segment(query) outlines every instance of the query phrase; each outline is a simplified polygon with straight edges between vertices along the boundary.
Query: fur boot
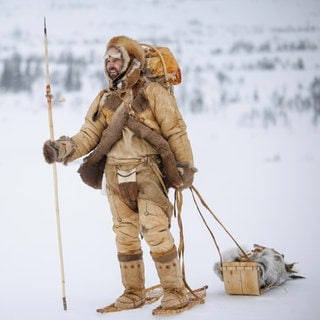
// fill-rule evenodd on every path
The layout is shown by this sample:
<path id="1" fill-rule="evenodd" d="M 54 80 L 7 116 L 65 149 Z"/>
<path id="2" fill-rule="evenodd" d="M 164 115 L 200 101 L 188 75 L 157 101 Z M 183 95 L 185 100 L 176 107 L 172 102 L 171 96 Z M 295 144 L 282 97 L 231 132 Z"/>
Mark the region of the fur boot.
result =
<path id="1" fill-rule="evenodd" d="M 177 256 L 177 252 L 175 247 L 164 254 L 160 255 L 152 255 L 154 261 L 156 266 L 161 285 L 164 291 L 164 295 L 161 301 L 161 307 L 164 309 L 178 309 L 183 307 L 188 304 L 187 291 L 184 284 L 181 268 Z"/>
<path id="2" fill-rule="evenodd" d="M 121 309 L 132 309 L 140 307 L 145 303 L 145 289 L 144 264 L 142 258 L 142 254 L 128 255 L 118 254 L 118 257 L 120 265 L 122 282 L 125 289 L 124 293 L 118 298 L 114 304 L 115 307 Z"/>

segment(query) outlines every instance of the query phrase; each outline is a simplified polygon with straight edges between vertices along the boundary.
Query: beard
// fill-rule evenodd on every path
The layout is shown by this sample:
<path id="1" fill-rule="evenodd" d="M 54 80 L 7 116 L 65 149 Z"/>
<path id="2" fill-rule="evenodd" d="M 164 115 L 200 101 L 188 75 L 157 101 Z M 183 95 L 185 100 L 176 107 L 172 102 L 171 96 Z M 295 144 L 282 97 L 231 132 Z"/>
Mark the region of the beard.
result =
<path id="1" fill-rule="evenodd" d="M 111 69 L 107 70 L 108 74 L 109 77 L 113 80 L 119 76 L 120 72 L 120 71 L 115 68 L 109 68 Z"/>

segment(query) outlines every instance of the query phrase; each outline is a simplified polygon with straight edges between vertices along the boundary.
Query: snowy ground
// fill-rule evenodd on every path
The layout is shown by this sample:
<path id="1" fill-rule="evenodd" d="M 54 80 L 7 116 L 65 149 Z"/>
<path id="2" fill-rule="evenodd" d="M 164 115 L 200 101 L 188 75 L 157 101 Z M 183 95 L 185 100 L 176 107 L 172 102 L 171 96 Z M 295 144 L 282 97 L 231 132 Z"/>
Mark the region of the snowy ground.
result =
<path id="1" fill-rule="evenodd" d="M 211 319 L 314 320 L 319 317 L 320 308 L 317 296 L 320 283 L 318 264 L 320 197 L 320 129 L 311 125 L 309 115 L 292 115 L 290 126 L 280 125 L 266 129 L 257 123 L 253 126 L 240 125 L 239 120 L 245 105 L 238 105 L 220 112 L 197 115 L 185 114 L 198 169 L 195 184 L 211 208 L 240 243 L 250 247 L 255 243 L 272 247 L 283 253 L 289 262 L 298 262 L 297 266 L 304 280 L 290 281 L 285 285 L 258 297 L 230 296 L 224 293 L 223 283 L 213 274 L 212 268 L 218 257 L 215 247 L 196 210 L 188 191 L 184 191 L 184 229 L 186 248 L 185 258 L 187 279 L 192 288 L 208 285 L 206 303 L 172 319 Z M 2 259 L 0 266 L 0 318 L 6 320 L 31 319 L 66 320 L 125 319 L 131 318 L 152 319 L 151 311 L 155 305 L 116 314 L 100 315 L 94 310 L 114 301 L 122 292 L 110 215 L 106 197 L 82 183 L 77 172 L 80 161 L 66 166 L 58 165 L 60 208 L 68 310 L 63 310 L 61 295 L 61 283 L 53 191 L 52 168 L 43 161 L 42 146 L 49 133 L 43 85 L 30 94 L 0 94 L 0 172 L 1 196 L 0 251 Z M 42 18 L 46 14 L 50 23 L 50 43 L 68 43 L 71 34 L 76 43 L 79 38 L 91 39 L 93 30 L 101 30 L 96 39 L 105 38 L 104 21 L 121 16 L 114 5 L 98 13 L 94 7 L 100 1 L 79 1 L 76 10 L 72 1 L 55 2 L 49 15 L 45 2 L 18 1 L 2 2 L 1 31 L 4 41 L 18 33 L 11 30 L 21 30 L 31 38 L 16 43 L 24 50 L 42 52 Z M 145 19 L 144 13 L 160 3 L 156 0 L 144 5 L 139 1 L 139 24 L 113 24 L 114 29 L 107 30 L 107 36 L 130 30 L 130 36 L 147 38 L 149 34 L 143 24 L 155 22 L 154 31 L 163 41 L 170 28 L 176 29 L 193 6 L 192 0 L 178 1 L 167 9 L 170 14 L 164 19 L 150 15 Z M 66 104 L 54 103 L 55 136 L 75 133 L 81 125 L 86 108 L 97 92 L 84 87 L 83 93 L 66 94 Z M 255 10 L 245 10 L 252 25 L 268 25 L 270 15 L 282 23 L 290 25 L 300 10 L 286 11 L 288 1 L 275 1 L 261 18 Z M 222 31 L 242 24 L 246 19 L 244 14 L 234 15 L 230 7 L 216 1 L 215 16 Z M 208 220 L 222 249 L 228 249 L 234 245 L 208 214 Z M 145 246 L 146 285 L 154 285 L 159 280 Z M 312 10 L 304 7 L 304 1 L 295 0 L 295 10 L 301 6 L 310 13 L 310 22 L 317 19 Z M 209 21 L 211 15 L 201 7 L 193 16 Z M 121 13 L 129 15 L 126 1 L 119 1 Z M 177 222 L 173 220 L 173 231 L 178 242 Z M 216 37 L 220 44 L 227 45 L 229 39 Z M 264 4 L 267 2 L 245 0 L 246 4 Z M 190 59 L 188 50 L 184 48 L 183 60 Z M 5 54 L 10 47 L 1 46 L 0 54 Z M 265 82 L 266 90 L 274 84 L 269 80 Z M 190 35 L 187 28 L 178 38 Z M 32 7 L 34 15 L 24 13 Z M 187 82 L 182 85 L 193 87 L 194 83 Z M 11 14 L 13 8 L 17 8 L 15 15 Z M 257 81 L 253 72 L 252 83 Z M 202 5 L 210 2 L 201 0 Z M 314 70 L 307 70 L 313 76 Z"/>
<path id="2" fill-rule="evenodd" d="M 288 262 L 297 261 L 300 274 L 307 276 L 305 280 L 292 281 L 260 297 L 241 297 L 229 296 L 224 293 L 223 285 L 212 272 L 213 263 L 218 259 L 216 250 L 192 202 L 189 192 L 185 190 L 184 222 L 186 249 L 186 272 L 191 287 L 209 286 L 206 304 L 199 306 L 184 314 L 175 317 L 179 319 L 209 319 L 213 317 L 217 319 L 316 319 L 320 310 L 317 295 L 320 279 L 315 254 L 319 240 L 320 139 L 319 131 L 299 120 L 294 128 L 275 128 L 271 130 L 241 127 L 235 124 L 232 117 L 226 114 L 222 117 L 186 116 L 199 172 L 194 183 L 210 206 L 239 242 L 250 246 L 255 243 L 273 247 L 285 254 Z M 67 166 L 58 165 L 61 222 L 64 251 L 68 311 L 62 311 L 61 286 L 52 185 L 52 171 L 42 158 L 42 143 L 48 137 L 47 116 L 45 108 L 37 113 L 31 113 L 13 103 L 2 116 L 0 129 L 1 147 L 0 171 L 2 188 L 0 237 L 2 261 L 1 267 L 0 312 L 2 319 L 62 319 L 96 319 L 101 318 L 126 319 L 130 317 L 151 318 L 152 306 L 119 314 L 101 316 L 95 313 L 95 309 L 113 301 L 122 291 L 120 282 L 111 224 L 111 220 L 106 199 L 98 192 L 84 185 L 76 172 L 79 162 Z M 69 108 L 58 108 L 54 111 L 57 137 L 63 133 L 73 133 L 82 121 L 82 115 Z M 210 222 L 222 249 L 228 249 L 234 245 L 208 215 L 206 219 Z M 147 285 L 154 285 L 157 281 L 153 264 L 145 247 Z M 178 239 L 175 221 L 173 229 Z"/>

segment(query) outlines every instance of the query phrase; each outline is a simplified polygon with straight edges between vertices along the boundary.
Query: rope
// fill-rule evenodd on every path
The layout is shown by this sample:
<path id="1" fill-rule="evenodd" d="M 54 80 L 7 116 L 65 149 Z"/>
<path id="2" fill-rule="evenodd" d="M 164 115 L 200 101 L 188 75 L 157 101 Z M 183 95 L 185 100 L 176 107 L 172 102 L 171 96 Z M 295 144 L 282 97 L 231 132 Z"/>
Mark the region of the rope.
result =
<path id="1" fill-rule="evenodd" d="M 194 295 L 196 299 L 201 299 L 193 291 L 188 284 L 186 280 L 184 257 L 185 246 L 184 243 L 184 238 L 182 218 L 182 210 L 183 200 L 182 191 L 176 189 L 174 195 L 174 215 L 177 219 L 179 228 L 179 236 L 178 257 L 181 264 L 182 273 L 184 282 L 187 289 Z M 244 250 L 231 234 L 214 213 L 209 207 L 202 197 L 197 189 L 193 185 L 188 189 L 190 189 L 192 196 L 194 202 L 198 212 L 202 220 L 210 234 L 217 249 L 219 255 L 220 263 L 221 268 L 222 266 L 222 254 L 216 239 L 213 233 L 203 215 L 201 211 L 198 203 L 195 196 L 196 195 L 200 201 L 203 206 L 210 212 L 213 217 L 228 235 L 233 241 L 242 253 L 246 260 L 250 262 L 250 258 Z"/>
<path id="2" fill-rule="evenodd" d="M 171 91 L 169 90 L 170 86 L 168 85 L 169 83 L 169 78 L 167 70 L 166 63 L 162 54 L 158 48 L 152 45 L 145 43 L 140 43 L 141 46 L 146 46 L 152 49 L 156 52 L 160 59 L 162 64 L 165 78 L 165 82 L 168 90 Z"/>
<path id="3" fill-rule="evenodd" d="M 194 292 L 189 285 L 186 280 L 185 268 L 184 259 L 184 253 L 185 249 L 184 244 L 184 237 L 183 230 L 182 217 L 182 213 L 183 197 L 182 192 L 183 191 L 175 189 L 174 200 L 174 213 L 177 218 L 179 228 L 180 236 L 178 250 L 178 258 L 181 265 L 183 281 L 185 285 L 185 286 L 189 291 L 198 301 L 202 302 L 204 299 L 203 297 L 199 296 Z"/>
<path id="4" fill-rule="evenodd" d="M 191 186 L 190 189 L 191 192 L 195 203 L 199 213 L 207 228 L 213 238 L 215 244 L 218 250 L 220 258 L 220 263 L 222 266 L 222 258 L 220 250 L 218 246 L 215 238 L 213 234 L 205 220 L 200 210 L 194 195 L 195 193 L 203 206 L 210 212 L 213 217 L 224 230 L 233 241 L 242 253 L 248 262 L 250 259 L 248 255 L 231 234 L 218 218 L 214 213 L 209 207 L 201 196 L 198 190 L 193 186 Z"/>
<path id="5" fill-rule="evenodd" d="M 195 198 L 194 193 L 191 186 L 191 188 L 190 188 L 193 199 L 199 214 L 200 214 L 202 220 L 210 234 L 217 249 L 219 256 L 220 262 L 221 267 L 222 265 L 222 256 L 221 251 L 219 247 L 215 237 L 213 233 L 207 223 L 203 215 Z"/>

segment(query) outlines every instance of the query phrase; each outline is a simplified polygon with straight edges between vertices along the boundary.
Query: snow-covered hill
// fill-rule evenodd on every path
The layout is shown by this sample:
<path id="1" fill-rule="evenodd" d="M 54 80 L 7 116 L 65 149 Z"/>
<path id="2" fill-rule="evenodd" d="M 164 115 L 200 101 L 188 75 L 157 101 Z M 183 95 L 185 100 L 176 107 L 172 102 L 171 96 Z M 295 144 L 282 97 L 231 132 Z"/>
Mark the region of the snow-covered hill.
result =
<path id="1" fill-rule="evenodd" d="M 177 57 L 183 72 L 183 86 L 176 87 L 176 94 L 183 110 L 196 113 L 203 112 L 217 113 L 229 109 L 241 109 L 239 121 L 248 124 L 269 125 L 290 123 L 295 114 L 306 114 L 312 122 L 317 122 L 320 111 L 320 24 L 320 8 L 318 0 L 269 0 L 215 1 L 199 0 L 159 1 L 155 0 L 137 1 L 103 1 L 99 0 L 65 1 L 14 1 L 0 2 L 1 29 L 0 60 L 0 89 L 2 93 L 24 91 L 37 94 L 43 87 L 44 70 L 43 19 L 46 15 L 48 27 L 51 80 L 57 96 L 71 94 L 66 90 L 74 90 L 77 98 L 69 100 L 69 105 L 79 105 L 79 100 L 86 99 L 87 94 L 105 86 L 105 80 L 102 72 L 102 57 L 107 40 L 114 35 L 124 34 L 144 42 L 170 47 Z"/>

